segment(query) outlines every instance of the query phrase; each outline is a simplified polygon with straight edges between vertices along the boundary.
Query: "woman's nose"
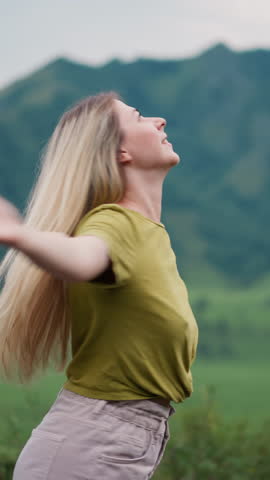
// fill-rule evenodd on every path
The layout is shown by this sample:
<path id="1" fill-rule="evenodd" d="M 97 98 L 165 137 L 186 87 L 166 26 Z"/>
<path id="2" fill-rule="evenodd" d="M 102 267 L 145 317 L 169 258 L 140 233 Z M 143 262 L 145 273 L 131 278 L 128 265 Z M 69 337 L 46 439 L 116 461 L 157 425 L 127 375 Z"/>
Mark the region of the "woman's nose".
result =
<path id="1" fill-rule="evenodd" d="M 163 118 L 158 118 L 157 121 L 158 119 L 159 128 L 163 126 L 165 127 L 167 124 L 166 120 Z"/>

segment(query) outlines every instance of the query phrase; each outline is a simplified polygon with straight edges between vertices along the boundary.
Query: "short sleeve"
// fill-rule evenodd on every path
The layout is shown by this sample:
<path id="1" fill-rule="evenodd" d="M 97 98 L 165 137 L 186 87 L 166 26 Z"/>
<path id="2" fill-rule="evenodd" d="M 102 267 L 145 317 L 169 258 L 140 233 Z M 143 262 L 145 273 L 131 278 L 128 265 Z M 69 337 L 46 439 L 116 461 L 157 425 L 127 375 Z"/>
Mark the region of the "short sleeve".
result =
<path id="1" fill-rule="evenodd" d="M 107 244 L 109 251 L 109 255 L 112 262 L 112 267 L 115 278 L 115 283 L 106 283 L 99 280 L 97 281 L 93 280 L 89 283 L 105 288 L 113 288 L 123 286 L 128 282 L 134 273 L 139 245 L 139 240 L 136 226 L 129 214 L 122 210 L 114 210 L 109 208 L 103 209 L 93 213 L 90 211 L 81 221 L 76 229 L 75 236 L 88 235 L 93 235 L 102 238 Z"/>

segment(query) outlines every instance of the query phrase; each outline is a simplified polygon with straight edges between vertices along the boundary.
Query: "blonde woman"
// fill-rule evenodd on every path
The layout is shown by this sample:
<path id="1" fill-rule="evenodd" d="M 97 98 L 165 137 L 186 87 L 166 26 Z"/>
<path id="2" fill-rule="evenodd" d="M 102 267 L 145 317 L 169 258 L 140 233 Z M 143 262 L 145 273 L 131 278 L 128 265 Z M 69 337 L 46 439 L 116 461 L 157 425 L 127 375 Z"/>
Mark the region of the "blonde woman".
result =
<path id="1" fill-rule="evenodd" d="M 38 177 L 23 215 L 4 198 L 0 198 L 0 243 L 9 247 L 0 267 L 3 286 L 0 297 L 0 364 L 2 377 L 9 380 L 19 377 L 20 383 L 29 383 L 54 357 L 56 370 L 61 371 L 66 367 L 66 380 L 49 411 L 33 431 L 17 459 L 12 480 L 142 480 L 151 478 L 162 457 L 169 438 L 168 417 L 176 412 L 170 401 L 180 403 L 193 392 L 191 366 L 195 357 L 198 339 L 198 327 L 189 304 L 187 289 L 177 270 L 176 260 L 165 225 L 161 222 L 162 186 L 168 171 L 179 163 L 180 158 L 166 138 L 164 118 L 144 117 L 133 107 L 123 102 L 117 93 L 110 91 L 85 98 L 64 113 L 56 127 L 42 155 Z M 69 340 L 71 340 L 71 356 L 67 366 Z"/>

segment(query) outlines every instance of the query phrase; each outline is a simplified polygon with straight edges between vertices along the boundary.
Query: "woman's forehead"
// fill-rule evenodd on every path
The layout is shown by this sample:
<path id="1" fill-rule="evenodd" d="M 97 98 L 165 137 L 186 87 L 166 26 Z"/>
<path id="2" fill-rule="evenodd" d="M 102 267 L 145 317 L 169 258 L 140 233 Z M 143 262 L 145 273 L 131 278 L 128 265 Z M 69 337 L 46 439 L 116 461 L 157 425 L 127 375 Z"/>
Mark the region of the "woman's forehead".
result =
<path id="1" fill-rule="evenodd" d="M 115 100 L 116 104 L 116 108 L 121 118 L 126 121 L 127 120 L 131 120 L 136 118 L 136 116 L 135 112 L 138 111 L 136 108 L 129 105 L 121 101 L 117 100 Z"/>
<path id="2" fill-rule="evenodd" d="M 116 101 L 115 99 L 117 109 L 121 111 L 122 112 L 127 112 L 127 113 L 132 111 L 133 109 L 134 108 L 129 105 L 121 101 L 116 99 Z"/>

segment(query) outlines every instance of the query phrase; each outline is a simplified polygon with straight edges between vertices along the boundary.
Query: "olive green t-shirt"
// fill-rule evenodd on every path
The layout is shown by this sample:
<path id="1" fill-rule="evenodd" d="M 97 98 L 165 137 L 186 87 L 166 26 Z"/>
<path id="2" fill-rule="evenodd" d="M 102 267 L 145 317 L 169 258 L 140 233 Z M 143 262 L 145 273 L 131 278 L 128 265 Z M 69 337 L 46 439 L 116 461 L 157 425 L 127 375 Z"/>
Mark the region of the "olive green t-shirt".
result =
<path id="1" fill-rule="evenodd" d="M 174 252 L 171 246 L 169 235 L 164 225 L 154 221 L 131 209 L 112 203 L 103 204 L 88 212 L 80 221 L 73 235 L 94 235 L 104 239 L 108 246 L 112 263 L 112 279 L 103 275 L 91 281 L 73 282 L 68 285 L 68 296 L 72 317 L 71 325 L 72 359 L 66 369 L 67 380 L 63 388 L 88 397 L 109 400 L 121 400 L 144 399 L 161 396 L 180 403 L 193 392 L 192 376 L 190 368 L 195 358 L 198 340 L 198 327 L 189 303 L 187 288 L 178 271 Z"/>

